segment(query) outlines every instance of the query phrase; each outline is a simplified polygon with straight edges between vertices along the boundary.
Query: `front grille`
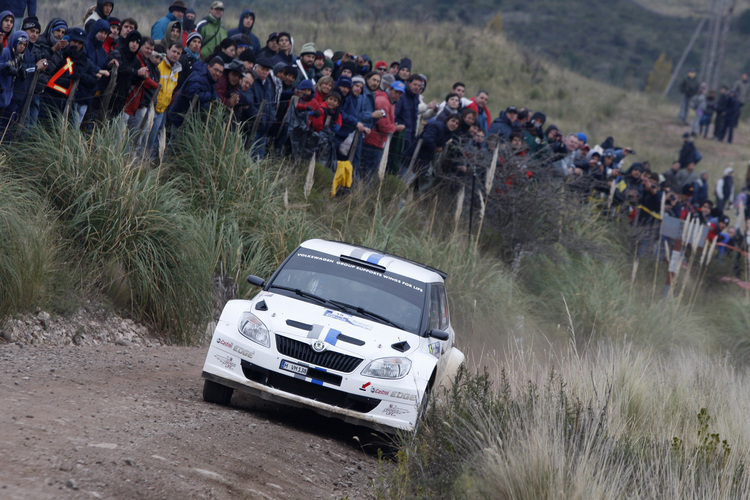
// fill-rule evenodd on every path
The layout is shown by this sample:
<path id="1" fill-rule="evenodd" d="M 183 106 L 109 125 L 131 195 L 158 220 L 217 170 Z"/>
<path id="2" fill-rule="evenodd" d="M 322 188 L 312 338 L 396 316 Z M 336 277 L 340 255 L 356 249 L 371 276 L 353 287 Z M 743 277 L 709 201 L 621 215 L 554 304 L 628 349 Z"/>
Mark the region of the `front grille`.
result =
<path id="1" fill-rule="evenodd" d="M 246 378 L 270 387 L 335 406 L 361 413 L 367 413 L 373 410 L 381 402 L 379 399 L 351 394 L 335 389 L 316 384 L 300 379 L 271 371 L 253 364 L 243 359 L 240 364 Z"/>
<path id="2" fill-rule="evenodd" d="M 347 373 L 353 372 L 363 360 L 359 358 L 331 351 L 317 352 L 313 351 L 309 344 L 278 335 L 276 335 L 276 347 L 279 353 L 296 359 L 302 361 L 329 369 Z"/>

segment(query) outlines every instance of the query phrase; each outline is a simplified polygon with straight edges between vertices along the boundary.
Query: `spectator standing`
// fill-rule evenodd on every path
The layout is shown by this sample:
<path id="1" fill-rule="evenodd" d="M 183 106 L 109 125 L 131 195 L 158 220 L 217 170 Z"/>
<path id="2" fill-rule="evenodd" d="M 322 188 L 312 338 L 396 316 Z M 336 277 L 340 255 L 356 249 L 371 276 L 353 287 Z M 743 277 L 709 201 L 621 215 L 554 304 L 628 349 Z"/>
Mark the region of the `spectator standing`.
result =
<path id="1" fill-rule="evenodd" d="M 0 0 L 0 11 L 10 11 L 14 17 L 14 25 L 12 29 L 13 32 L 21 28 L 21 23 L 25 16 L 32 17 L 37 17 L 37 0 Z"/>
<path id="2" fill-rule="evenodd" d="M 727 143 L 730 144 L 733 142 L 733 134 L 734 130 L 738 124 L 742 104 L 738 101 L 735 90 L 732 90 L 728 92 L 727 106 L 725 116 L 725 127 Z"/>
<path id="3" fill-rule="evenodd" d="M 480 90 L 477 94 L 471 101 L 473 101 L 466 107 L 477 112 L 477 125 L 487 134 L 491 125 L 492 120 L 490 111 L 487 107 L 488 97 L 488 92 L 484 90 Z"/>
<path id="4" fill-rule="evenodd" d="M 9 9 L 4 11 L 0 12 L 0 42 L 2 42 L 2 49 L 8 46 L 11 35 L 14 30 L 15 17 Z"/>
<path id="5" fill-rule="evenodd" d="M 271 74 L 272 62 L 266 57 L 258 57 L 255 63 L 254 69 L 255 79 L 251 87 L 252 97 L 252 101 L 255 106 L 255 119 L 259 120 L 256 137 L 249 137 L 248 139 L 253 141 L 252 146 L 252 150 L 254 155 L 259 158 L 264 158 L 266 153 L 267 133 L 275 121 L 276 105 L 276 89 Z M 265 102 L 261 113 L 260 106 Z"/>
<path id="6" fill-rule="evenodd" d="M 176 21 L 182 23 L 187 7 L 183 0 L 174 0 L 168 9 L 168 13 L 163 17 L 154 23 L 151 29 L 151 38 L 154 40 L 161 40 L 165 38 L 167 33 L 168 33 L 167 28 L 169 24 Z"/>
<path id="7" fill-rule="evenodd" d="M 725 206 L 729 209 L 734 198 L 734 188 L 733 167 L 727 167 L 724 172 L 722 177 L 718 179 L 715 187 L 716 201 L 716 208 L 723 213 Z M 728 202 L 730 206 L 726 206 Z"/>
<path id="8" fill-rule="evenodd" d="M 114 4 L 112 0 L 97 0 L 94 12 L 85 19 L 84 28 L 87 33 L 90 32 L 95 22 L 100 19 L 108 20 L 114 8 Z"/>
<path id="9" fill-rule="evenodd" d="M 180 59 L 181 70 L 178 75 L 178 79 L 177 88 L 180 88 L 189 76 L 192 71 L 204 65 L 200 57 L 202 38 L 200 34 L 196 32 L 194 32 L 188 35 L 187 43 Z"/>
<path id="10" fill-rule="evenodd" d="M 705 138 L 707 138 L 708 133 L 712 120 L 714 114 L 716 110 L 716 99 L 714 90 L 710 90 L 706 97 L 706 103 L 704 113 L 700 120 L 699 131 L 699 135 L 701 135 Z"/>
<path id="11" fill-rule="evenodd" d="M 93 88 L 97 82 L 97 72 L 83 50 L 86 39 L 86 33 L 79 27 L 68 29 L 67 34 L 69 41 L 65 48 L 55 53 L 44 71 L 40 76 L 37 85 L 37 90 L 42 92 L 40 99 L 41 114 L 46 117 L 52 117 L 54 110 L 61 112 L 75 80 L 79 80 L 79 88 L 88 89 Z"/>
<path id="12" fill-rule="evenodd" d="M 224 65 L 221 58 L 216 57 L 207 64 L 196 67 L 175 96 L 173 105 L 168 109 L 168 117 L 173 126 L 179 128 L 184 122 L 192 100 L 197 95 L 200 108 L 207 110 L 211 102 L 216 99 L 216 83 L 223 73 L 224 69 Z"/>
<path id="13" fill-rule="evenodd" d="M 261 50 L 260 40 L 253 32 L 253 28 L 256 21 L 255 13 L 252 10 L 246 9 L 241 12 L 238 27 L 228 31 L 228 36 L 232 37 L 239 34 L 248 36 L 252 41 L 251 46 L 254 56 L 257 57 Z"/>
<path id="14" fill-rule="evenodd" d="M 729 97 L 727 92 L 728 90 L 726 86 L 721 86 L 719 96 L 716 103 L 716 117 L 714 125 L 714 131 L 713 138 L 719 141 L 723 141 L 726 129 L 726 115 L 728 107 L 728 101 Z"/>
<path id="15" fill-rule="evenodd" d="M 213 53 L 215 49 L 224 39 L 228 37 L 228 33 L 226 29 L 222 24 L 221 20 L 224 13 L 224 4 L 220 1 L 214 1 L 211 5 L 207 16 L 197 24 L 196 31 L 201 35 L 202 39 L 201 58 L 205 60 Z"/>
<path id="16" fill-rule="evenodd" d="M 704 170 L 700 172 L 698 179 L 694 183 L 694 191 L 693 202 L 698 206 L 702 205 L 709 200 L 709 195 L 710 191 L 709 187 L 708 172 Z"/>
<path id="17" fill-rule="evenodd" d="M 395 105 L 406 91 L 406 87 L 403 82 L 394 81 L 386 92 L 379 89 L 375 90 L 375 106 L 380 112 L 381 117 L 376 120 L 371 132 L 366 135 L 363 143 L 361 164 L 363 178 L 371 178 L 377 172 L 383 153 L 384 148 L 388 135 L 397 132 L 404 131 L 405 125 L 396 125 L 395 118 Z M 367 81 L 368 87 L 372 92 L 375 81 L 380 85 L 380 75 L 373 75 Z"/>
<path id="18" fill-rule="evenodd" d="M 270 61 L 273 67 L 280 63 L 284 63 L 284 65 L 290 65 L 294 64 L 295 60 L 294 54 L 292 53 L 293 45 L 291 34 L 287 32 L 280 32 L 278 35 L 278 52 L 272 57 Z"/>
<path id="19" fill-rule="evenodd" d="M 691 128 L 691 134 L 693 137 L 697 136 L 700 130 L 701 122 L 706 112 L 707 102 L 706 94 L 707 92 L 707 86 L 705 83 L 701 83 L 698 93 L 691 99 L 691 106 L 695 111 L 695 115 L 692 121 Z"/>
<path id="20" fill-rule="evenodd" d="M 747 101 L 748 95 L 750 92 L 750 81 L 747 74 L 743 73 L 740 78 L 740 79 L 736 81 L 733 88 L 736 94 L 736 98 L 740 105 L 740 109 L 737 116 L 738 120 L 741 114 L 741 109 Z"/>
<path id="21" fill-rule="evenodd" d="M 698 93 L 700 86 L 696 76 L 696 72 L 695 69 L 691 69 L 683 79 L 679 85 L 679 91 L 681 96 L 678 114 L 678 120 L 687 125 L 688 123 L 688 116 L 690 104 L 690 100 Z"/>
<path id="22" fill-rule="evenodd" d="M 24 80 L 26 76 L 24 65 L 24 55 L 28 46 L 28 35 L 23 31 L 16 31 L 10 37 L 7 47 L 3 48 L 0 54 L 0 124 L 2 127 L 0 134 L 3 134 L 16 111 L 11 104 L 14 93 L 14 86 L 15 82 Z"/>
<path id="23" fill-rule="evenodd" d="M 398 100 L 395 105 L 395 122 L 404 125 L 404 130 L 399 135 L 391 154 L 392 167 L 395 172 L 403 172 L 408 166 L 409 158 L 403 155 L 409 150 L 416 139 L 417 135 L 420 90 L 423 80 L 417 73 L 408 77 L 403 95 Z M 401 68 L 404 68 L 403 59 Z"/>
<path id="24" fill-rule="evenodd" d="M 180 61 L 183 51 L 183 46 L 179 43 L 173 43 L 167 50 L 166 55 L 158 66 L 160 89 L 156 99 L 154 111 L 154 118 L 147 142 L 147 147 L 152 155 L 156 154 L 157 147 L 161 131 L 165 126 L 167 108 L 171 102 L 174 95 L 182 68 Z"/>

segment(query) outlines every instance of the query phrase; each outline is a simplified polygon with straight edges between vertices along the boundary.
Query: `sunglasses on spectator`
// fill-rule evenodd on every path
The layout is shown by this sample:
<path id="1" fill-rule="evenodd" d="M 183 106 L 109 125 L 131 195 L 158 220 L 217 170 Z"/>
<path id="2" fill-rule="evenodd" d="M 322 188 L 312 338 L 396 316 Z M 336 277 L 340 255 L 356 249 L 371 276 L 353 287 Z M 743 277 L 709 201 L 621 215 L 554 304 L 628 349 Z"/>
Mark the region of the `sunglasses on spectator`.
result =
<path id="1" fill-rule="evenodd" d="M 379 67 L 375 69 L 378 71 L 385 72 L 387 71 L 387 68 L 383 67 Z"/>

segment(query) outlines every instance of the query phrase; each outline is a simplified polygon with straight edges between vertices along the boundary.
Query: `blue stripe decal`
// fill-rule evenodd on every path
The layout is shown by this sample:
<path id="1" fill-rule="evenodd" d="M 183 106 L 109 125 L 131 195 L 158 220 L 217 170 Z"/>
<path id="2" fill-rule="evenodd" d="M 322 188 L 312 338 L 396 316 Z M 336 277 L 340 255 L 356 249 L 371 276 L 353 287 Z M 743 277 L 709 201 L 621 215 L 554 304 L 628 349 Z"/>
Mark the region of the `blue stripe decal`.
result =
<path id="1" fill-rule="evenodd" d="M 322 386 L 323 384 L 323 382 L 315 379 L 311 379 L 311 383 Z"/>
<path id="2" fill-rule="evenodd" d="M 338 339 L 338 335 L 342 333 L 341 332 L 337 330 L 333 329 L 329 329 L 325 339 L 325 342 L 330 344 L 335 346 Z"/>
<path id="3" fill-rule="evenodd" d="M 369 262 L 377 265 L 382 258 L 384 258 L 384 255 L 380 254 L 372 254 L 367 258 L 367 262 Z"/>

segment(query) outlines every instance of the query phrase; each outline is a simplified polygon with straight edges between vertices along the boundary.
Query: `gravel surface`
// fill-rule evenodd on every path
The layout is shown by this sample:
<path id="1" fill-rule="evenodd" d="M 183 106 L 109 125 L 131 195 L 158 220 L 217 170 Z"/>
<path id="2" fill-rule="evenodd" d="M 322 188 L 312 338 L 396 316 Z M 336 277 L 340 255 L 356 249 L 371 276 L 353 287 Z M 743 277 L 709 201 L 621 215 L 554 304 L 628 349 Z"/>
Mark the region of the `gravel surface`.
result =
<path id="1" fill-rule="evenodd" d="M 56 319 L 39 310 L 33 314 L 7 321 L 0 329 L 0 499 L 115 498 L 119 499 L 268 498 L 288 499 L 371 498 L 382 473 L 374 450 L 378 445 L 367 430 L 301 410 L 259 401 L 236 393 L 229 408 L 203 402 L 201 373 L 206 348 L 167 346 L 149 336 L 148 328 L 125 319 L 105 315 L 92 319 L 82 311 L 79 318 Z"/>

